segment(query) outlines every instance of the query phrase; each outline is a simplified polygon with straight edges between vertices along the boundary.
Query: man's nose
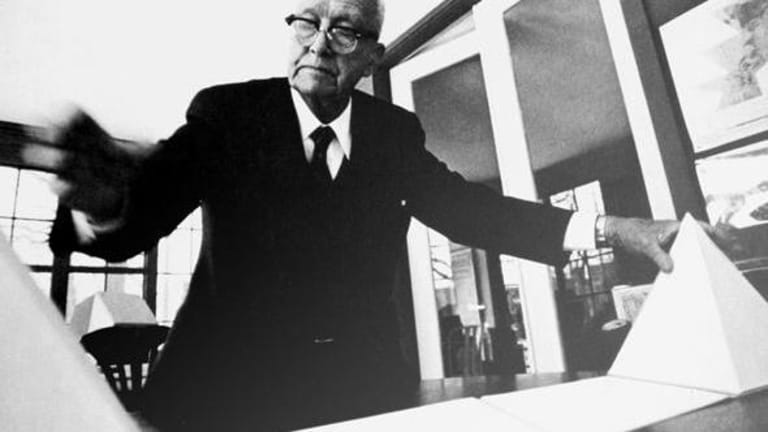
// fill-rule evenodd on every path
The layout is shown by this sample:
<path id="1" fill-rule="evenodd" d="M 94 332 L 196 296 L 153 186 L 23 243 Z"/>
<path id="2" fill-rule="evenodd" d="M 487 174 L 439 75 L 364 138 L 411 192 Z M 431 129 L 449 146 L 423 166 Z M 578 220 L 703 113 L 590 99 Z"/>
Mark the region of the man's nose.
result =
<path id="1" fill-rule="evenodd" d="M 318 56 L 330 54 L 332 51 L 330 45 L 329 36 L 325 30 L 319 30 L 314 41 L 309 48 L 310 52 Z"/>

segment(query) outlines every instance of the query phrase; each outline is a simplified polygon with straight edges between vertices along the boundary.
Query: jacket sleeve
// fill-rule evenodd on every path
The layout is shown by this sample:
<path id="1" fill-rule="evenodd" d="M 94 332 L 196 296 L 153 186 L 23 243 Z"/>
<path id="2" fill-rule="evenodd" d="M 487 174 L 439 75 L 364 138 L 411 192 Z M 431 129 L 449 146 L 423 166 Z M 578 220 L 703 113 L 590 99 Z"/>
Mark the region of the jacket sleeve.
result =
<path id="1" fill-rule="evenodd" d="M 94 241 L 84 245 L 79 244 L 71 219 L 71 213 L 68 208 L 60 207 L 50 235 L 50 247 L 57 255 L 78 251 L 113 261 L 121 261 L 149 249 L 161 238 L 167 235 L 193 210 L 200 204 L 210 164 L 210 148 L 216 141 L 216 122 L 210 107 L 209 92 L 203 89 L 192 101 L 186 115 L 186 123 L 169 138 L 158 143 L 141 166 L 140 172 L 126 192 L 127 203 L 120 226 L 115 230 L 99 234 Z"/>
<path id="2" fill-rule="evenodd" d="M 456 242 L 553 265 L 563 265 L 568 256 L 563 250 L 563 240 L 572 212 L 546 205 L 500 195 L 486 186 L 470 182 L 449 168 L 426 150 L 424 133 L 416 116 L 410 113 L 410 121 L 405 122 L 399 138 L 402 164 L 404 171 L 402 176 L 407 206 L 413 216 Z"/>

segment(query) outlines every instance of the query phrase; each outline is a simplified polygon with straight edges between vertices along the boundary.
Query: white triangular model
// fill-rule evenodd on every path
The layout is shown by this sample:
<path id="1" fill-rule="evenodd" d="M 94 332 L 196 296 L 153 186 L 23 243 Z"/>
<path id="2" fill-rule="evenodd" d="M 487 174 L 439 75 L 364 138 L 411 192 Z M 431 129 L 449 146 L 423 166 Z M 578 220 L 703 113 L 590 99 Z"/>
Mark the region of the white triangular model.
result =
<path id="1" fill-rule="evenodd" d="M 107 291 L 94 294 L 76 306 L 69 326 L 79 338 L 87 333 L 118 324 L 157 324 L 157 320 L 146 303 L 141 297 L 114 291 Z"/>
<path id="2" fill-rule="evenodd" d="M 674 270 L 668 274 L 659 274 L 639 316 L 609 371 L 609 375 L 708 390 L 736 395 L 768 386 L 768 338 L 764 337 L 768 329 L 768 304 L 710 239 L 694 219 L 686 215 L 670 253 L 674 262 Z"/>
<path id="3" fill-rule="evenodd" d="M 3 430 L 24 432 L 30 431 L 99 432 L 105 431 L 137 432 L 138 428 L 122 407 L 93 363 L 88 361 L 85 353 L 53 305 L 35 285 L 28 273 L 28 269 L 20 263 L 4 237 L 0 234 L 0 348 L 0 415 Z"/>

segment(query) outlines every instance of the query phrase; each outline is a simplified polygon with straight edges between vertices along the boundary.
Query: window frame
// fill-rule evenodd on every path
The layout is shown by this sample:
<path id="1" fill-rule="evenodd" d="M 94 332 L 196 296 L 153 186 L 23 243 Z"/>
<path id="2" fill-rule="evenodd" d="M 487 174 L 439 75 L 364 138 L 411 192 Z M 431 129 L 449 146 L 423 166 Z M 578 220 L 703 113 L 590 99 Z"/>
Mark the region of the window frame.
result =
<path id="1" fill-rule="evenodd" d="M 65 256 L 53 255 L 51 264 L 26 264 L 33 273 L 50 273 L 49 297 L 66 319 L 70 275 L 75 274 L 98 274 L 105 275 L 104 290 L 108 282 L 106 276 L 118 274 L 127 275 L 142 275 L 142 297 L 155 315 L 157 310 L 158 278 L 161 274 L 158 263 L 159 259 L 158 245 L 168 237 L 163 237 L 148 250 L 141 253 L 144 257 L 142 266 L 120 267 L 106 261 L 101 265 L 91 265 L 71 264 L 72 253 Z M 35 127 L 0 120 L 0 167 L 18 169 L 15 187 L 13 209 L 10 217 L 3 216 L 2 220 L 9 220 L 13 231 L 16 220 L 31 220 L 38 221 L 38 219 L 16 217 L 21 172 L 41 172 L 23 162 L 21 156 L 23 147 L 30 139 L 30 133 Z M 191 276 L 196 260 L 196 251 L 192 250 L 190 256 L 190 273 L 174 273 L 174 274 Z M 179 228 L 188 231 L 203 231 L 200 222 Z M 40 222 L 53 223 L 53 219 L 39 219 Z M 172 320 L 164 323 L 172 324 Z"/>

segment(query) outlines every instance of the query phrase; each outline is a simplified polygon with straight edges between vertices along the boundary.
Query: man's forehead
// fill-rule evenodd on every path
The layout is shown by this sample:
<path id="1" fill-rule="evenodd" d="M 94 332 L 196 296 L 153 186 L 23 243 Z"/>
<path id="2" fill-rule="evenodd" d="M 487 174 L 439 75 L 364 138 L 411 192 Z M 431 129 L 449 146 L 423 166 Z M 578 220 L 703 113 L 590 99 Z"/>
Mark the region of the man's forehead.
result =
<path id="1" fill-rule="evenodd" d="M 302 13 L 313 12 L 319 14 L 325 14 L 332 13 L 334 18 L 360 19 L 358 20 L 373 19 L 378 7 L 378 0 L 298 0 L 296 7 L 296 13 Z"/>

